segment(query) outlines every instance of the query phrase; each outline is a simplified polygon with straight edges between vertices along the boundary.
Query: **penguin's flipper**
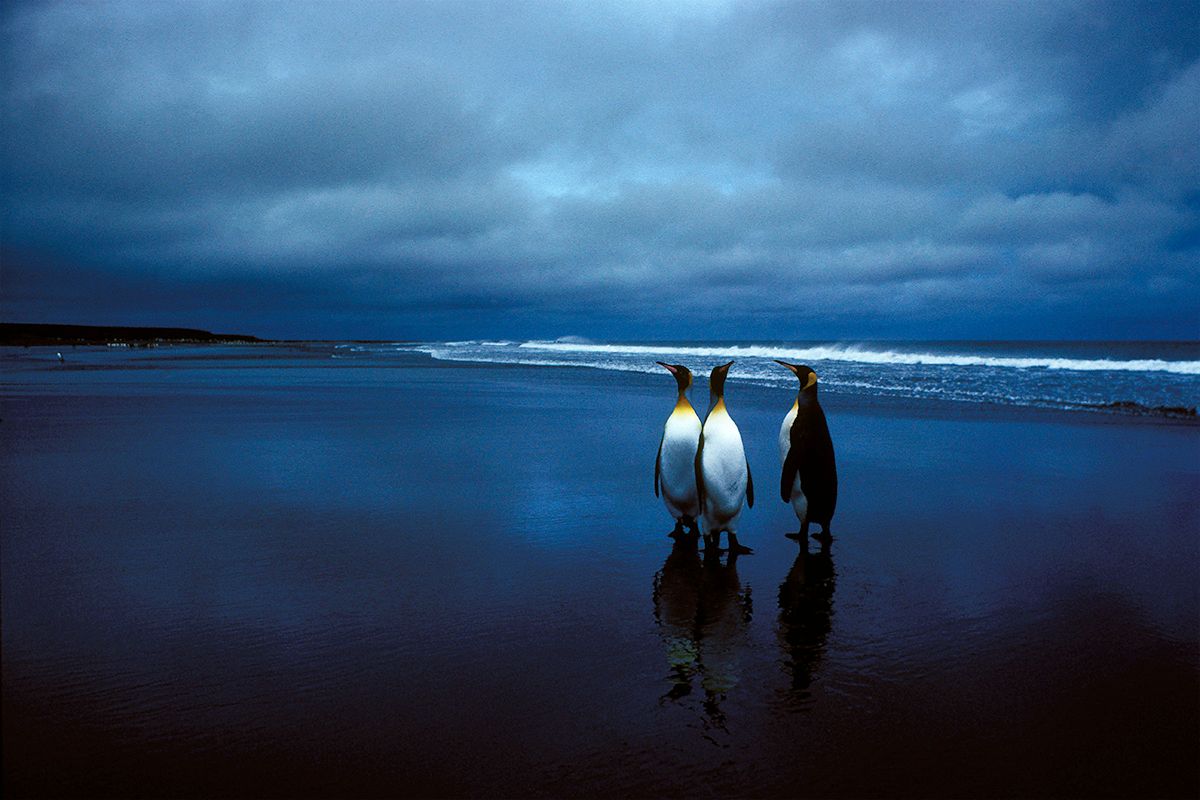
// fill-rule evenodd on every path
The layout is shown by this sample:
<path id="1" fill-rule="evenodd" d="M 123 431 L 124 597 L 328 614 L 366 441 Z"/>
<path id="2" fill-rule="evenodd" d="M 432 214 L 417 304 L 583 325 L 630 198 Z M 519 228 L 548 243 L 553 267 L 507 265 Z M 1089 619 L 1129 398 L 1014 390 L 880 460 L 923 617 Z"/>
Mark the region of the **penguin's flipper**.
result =
<path id="1" fill-rule="evenodd" d="M 699 506 L 700 514 L 704 514 L 704 485 L 702 465 L 702 453 L 704 442 L 703 430 L 702 429 L 698 442 L 696 454 L 694 461 L 694 466 L 696 482 L 697 496 Z"/>
<path id="2" fill-rule="evenodd" d="M 654 479 L 654 492 L 656 497 L 658 497 L 660 493 L 661 461 L 661 453 L 663 442 L 665 439 L 665 430 L 663 436 L 660 440 L 660 443 L 656 457 Z"/>
<path id="3" fill-rule="evenodd" d="M 799 464 L 799 456 L 797 448 L 793 442 L 785 459 L 782 470 L 780 488 L 782 500 L 786 503 L 790 503 L 793 487 Z"/>
<path id="4" fill-rule="evenodd" d="M 754 490 L 753 481 L 749 466 L 748 459 L 746 463 L 747 475 L 747 501 L 748 507 L 752 508 L 754 504 Z"/>
<path id="5" fill-rule="evenodd" d="M 782 498 L 785 503 L 790 503 L 795 480 L 803 464 L 812 458 L 811 440 L 805 427 L 793 422 L 789 435 L 789 449 L 784 461 L 781 477 L 780 489 Z M 802 491 L 805 477 L 801 474 Z"/>

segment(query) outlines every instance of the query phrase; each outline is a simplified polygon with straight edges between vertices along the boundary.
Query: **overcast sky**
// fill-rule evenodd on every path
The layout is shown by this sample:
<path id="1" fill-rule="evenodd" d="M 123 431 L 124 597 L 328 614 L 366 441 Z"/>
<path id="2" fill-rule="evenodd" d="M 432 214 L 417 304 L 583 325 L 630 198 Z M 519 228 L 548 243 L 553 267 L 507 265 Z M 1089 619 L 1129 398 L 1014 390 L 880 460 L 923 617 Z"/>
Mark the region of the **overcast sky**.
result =
<path id="1" fill-rule="evenodd" d="M 728 2 L 709 0 L 586 2 L 204 3 L 174 2 L 6 4 L 0 14 L 3 48 L 3 218 L 0 233 L 0 317 L 7 321 L 185 325 L 282 337 L 438 338 L 591 336 L 601 338 L 1199 338 L 1200 312 L 1200 2 Z"/>

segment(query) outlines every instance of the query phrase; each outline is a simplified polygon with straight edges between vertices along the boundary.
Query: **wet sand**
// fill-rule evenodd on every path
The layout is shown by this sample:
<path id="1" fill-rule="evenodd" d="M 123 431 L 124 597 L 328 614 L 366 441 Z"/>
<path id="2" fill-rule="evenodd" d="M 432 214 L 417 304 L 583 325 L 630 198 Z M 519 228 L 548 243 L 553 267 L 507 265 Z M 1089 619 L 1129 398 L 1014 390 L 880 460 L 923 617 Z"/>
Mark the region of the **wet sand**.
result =
<path id="1" fill-rule="evenodd" d="M 827 395 L 823 398 L 837 450 L 841 489 L 829 558 L 786 539 L 796 520 L 777 496 L 777 431 L 791 395 L 729 381 L 728 407 L 741 428 L 759 492 L 740 533 L 754 555 L 711 559 L 666 537 L 672 524 L 652 490 L 655 446 L 674 399 L 671 377 L 560 368 L 448 365 L 414 354 L 346 366 L 317 348 L 255 347 L 77 355 L 69 370 L 6 360 L 0 428 L 4 779 L 8 795 L 697 796 L 1193 796 L 1200 792 L 1195 756 L 1200 739 L 1200 428 L 1193 423 Z"/>

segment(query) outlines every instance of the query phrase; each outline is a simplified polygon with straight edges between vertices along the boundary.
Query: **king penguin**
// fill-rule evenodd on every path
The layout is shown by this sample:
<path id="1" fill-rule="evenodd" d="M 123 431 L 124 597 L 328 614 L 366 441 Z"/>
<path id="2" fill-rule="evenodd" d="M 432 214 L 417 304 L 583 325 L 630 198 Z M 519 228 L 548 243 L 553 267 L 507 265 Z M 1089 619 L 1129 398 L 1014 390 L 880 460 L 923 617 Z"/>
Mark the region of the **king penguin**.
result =
<path id="1" fill-rule="evenodd" d="M 751 552 L 749 548 L 740 545 L 737 539 L 736 526 L 744 505 L 752 507 L 754 501 L 753 484 L 739 429 L 727 410 L 724 398 L 724 384 L 732 361 L 712 370 L 710 377 L 710 408 L 702 429 L 699 446 L 695 461 L 696 482 L 699 492 L 706 544 L 715 550 L 719 547 L 721 531 L 728 533 L 730 555 Z"/>
<path id="2" fill-rule="evenodd" d="M 683 365 L 656 362 L 673 374 L 677 384 L 678 392 L 676 404 L 665 424 L 656 459 L 654 488 L 656 496 L 660 495 L 669 512 L 676 521 L 675 529 L 670 535 L 676 539 L 683 534 L 684 526 L 690 527 L 694 535 L 697 531 L 697 519 L 700 513 L 694 464 L 702 427 L 699 417 L 687 398 L 686 392 L 692 387 L 693 374 Z"/>
<path id="3" fill-rule="evenodd" d="M 783 463 L 780 486 L 782 501 L 791 504 L 800 524 L 799 533 L 788 535 L 806 542 L 810 523 L 815 522 L 822 526 L 821 533 L 812 535 L 827 548 L 832 539 L 829 527 L 837 501 L 837 478 L 834 451 L 825 415 L 817 397 L 817 374 L 809 367 L 776 360 L 799 378 L 800 386 L 796 400 L 781 424 L 779 440 L 781 459 Z"/>

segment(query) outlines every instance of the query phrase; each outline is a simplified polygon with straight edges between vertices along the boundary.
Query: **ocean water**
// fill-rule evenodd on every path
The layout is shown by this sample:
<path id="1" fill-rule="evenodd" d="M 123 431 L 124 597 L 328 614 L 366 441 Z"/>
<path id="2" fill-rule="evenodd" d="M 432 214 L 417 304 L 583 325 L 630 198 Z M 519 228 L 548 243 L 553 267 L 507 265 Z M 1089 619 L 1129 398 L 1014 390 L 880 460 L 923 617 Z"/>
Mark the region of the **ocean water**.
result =
<path id="1" fill-rule="evenodd" d="M 664 356 L 702 369 L 730 359 L 728 346 L 690 355 L 542 351 L 536 360 L 592 361 L 584 366 L 530 366 L 501 359 L 453 360 L 472 350 L 531 351 L 514 345 L 345 343 L 221 347 L 97 348 L 0 350 L 0 618 L 6 796 L 349 796 L 1196 797 L 1200 711 L 1200 427 L 1190 417 L 975 399 L 936 399 L 834 384 L 838 361 L 816 364 L 839 462 L 840 496 L 829 557 L 787 539 L 797 520 L 771 489 L 779 474 L 776 435 L 795 388 L 767 372 L 770 355 L 740 355 L 726 396 L 760 489 L 740 533 L 753 555 L 711 558 L 667 538 L 672 523 L 651 487 L 660 428 L 674 403 L 674 381 L 651 361 Z M 967 364 L 955 368 L 996 370 L 1008 385 L 1035 371 L 1086 382 L 1101 373 L 1180 382 L 1163 397 L 1087 383 L 1087 399 L 1194 406 L 1194 375 L 1157 369 L 1097 370 Z M 1194 351 L 1151 346 L 1115 351 L 1098 345 L 1073 360 L 1188 363 Z M 1049 350 L 996 347 L 995 358 L 1064 356 Z M 628 369 L 596 369 L 595 358 L 622 360 Z"/>
<path id="2" fill-rule="evenodd" d="M 551 366 L 577 366 L 619 371 L 652 372 L 659 369 L 654 362 L 683 363 L 704 376 L 713 366 L 735 359 L 734 379 L 772 385 L 790 385 L 794 376 L 774 363 L 775 359 L 807 364 L 818 372 L 824 391 L 907 398 L 1179 417 L 1194 416 L 1200 397 L 1200 342 L 1026 342 L 700 343 L 603 343 L 574 339 L 553 341 L 464 341 L 421 345 L 419 349 L 438 359 Z M 367 345 L 352 345 L 343 349 L 359 352 L 370 351 Z"/>

